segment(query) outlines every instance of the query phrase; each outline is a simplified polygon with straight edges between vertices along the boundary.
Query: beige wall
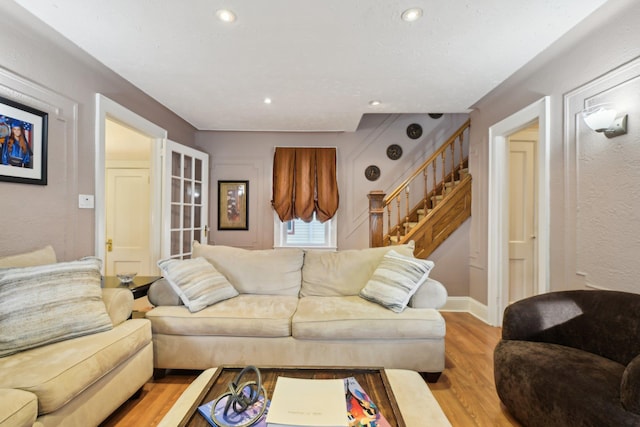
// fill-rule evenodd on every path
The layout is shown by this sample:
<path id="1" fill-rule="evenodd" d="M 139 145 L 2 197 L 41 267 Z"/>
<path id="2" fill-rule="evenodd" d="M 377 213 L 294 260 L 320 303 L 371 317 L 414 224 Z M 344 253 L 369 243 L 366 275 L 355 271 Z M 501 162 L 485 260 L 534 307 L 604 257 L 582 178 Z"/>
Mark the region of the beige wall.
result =
<path id="1" fill-rule="evenodd" d="M 0 2 L 0 10 L 3 24 L 0 28 L 3 52 L 0 56 L 0 96 L 15 99 L 49 114 L 48 161 L 48 186 L 40 186 L 0 182 L 0 222 L 2 229 L 0 240 L 0 256 L 37 248 L 49 243 L 53 245 L 60 259 L 72 259 L 94 253 L 94 229 L 95 211 L 91 209 L 78 209 L 78 194 L 95 194 L 94 143 L 95 94 L 99 92 L 167 130 L 171 139 L 193 146 L 195 129 L 187 123 L 131 85 L 30 16 L 18 6 L 10 2 Z"/>
<path id="2" fill-rule="evenodd" d="M 576 154 L 569 149 L 579 143 L 571 132 L 576 126 L 575 111 L 565 118 L 564 96 L 601 76 L 609 75 L 612 71 L 640 55 L 640 32 L 637 24 L 640 19 L 640 2 L 628 0 L 609 1 L 601 10 L 574 29 L 476 104 L 471 115 L 471 173 L 474 177 L 470 255 L 470 296 L 483 304 L 487 304 L 487 221 L 488 131 L 489 127 L 547 95 L 551 96 L 550 185 L 550 282 L 552 290 L 578 287 L 574 280 L 576 260 L 576 224 L 569 219 L 575 216 L 575 206 L 571 204 L 581 183 L 570 165 L 577 163 Z M 626 224 L 605 242 L 593 242 L 603 254 L 621 246 L 625 234 L 638 232 L 626 216 L 618 215 L 617 208 L 609 206 L 611 220 Z M 631 264 L 617 264 L 621 271 L 614 271 L 601 287 L 615 287 L 614 281 L 626 279 L 633 268 Z M 631 135 L 624 138 L 632 143 L 640 133 L 640 117 L 633 114 L 629 116 Z M 618 170 L 625 167 L 614 153 L 605 151 L 601 153 L 603 164 L 618 166 Z M 593 180 L 590 184 L 596 192 L 608 193 L 610 183 L 606 180 Z M 639 150 L 626 148 L 626 153 L 638 162 L 640 158 Z M 580 233 L 587 233 L 590 226 L 598 225 L 582 223 Z M 640 210 L 640 204 L 634 197 L 635 213 Z M 632 111 L 638 111 L 637 103 Z M 640 103 L 636 93 L 635 102 Z"/>
<path id="3" fill-rule="evenodd" d="M 383 190 L 388 193 L 398 185 L 456 130 L 467 120 L 468 114 L 447 114 L 436 120 L 425 114 L 382 115 L 364 115 L 357 132 L 339 133 L 227 132 L 198 132 L 196 139 L 197 146 L 210 154 L 211 179 L 210 183 L 210 223 L 212 227 L 210 242 L 256 249 L 273 247 L 273 210 L 271 206 L 273 153 L 276 146 L 325 146 L 337 148 L 337 170 L 340 195 L 338 238 L 338 249 L 347 249 L 368 247 L 368 193 L 373 190 Z M 466 224 L 431 256 L 437 266 L 431 275 L 446 284 L 451 295 L 468 295 L 468 224 Z M 249 180 L 249 231 L 220 231 L 216 230 L 217 218 L 217 180 Z M 423 136 L 416 141 L 406 137 L 406 128 L 411 122 L 423 125 Z M 365 167 L 372 164 L 379 165 L 382 177 L 371 183 L 364 176 Z M 395 162 L 386 156 L 386 149 L 391 144 L 399 144 L 403 149 L 403 156 Z"/>

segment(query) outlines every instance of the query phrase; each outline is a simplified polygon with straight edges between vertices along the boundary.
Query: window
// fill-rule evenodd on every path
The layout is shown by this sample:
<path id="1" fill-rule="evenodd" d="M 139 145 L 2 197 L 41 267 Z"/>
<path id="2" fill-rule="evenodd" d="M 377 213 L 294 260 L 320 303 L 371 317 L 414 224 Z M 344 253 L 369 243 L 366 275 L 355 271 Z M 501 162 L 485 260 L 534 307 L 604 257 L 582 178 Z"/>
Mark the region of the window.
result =
<path id="1" fill-rule="evenodd" d="M 308 223 L 298 219 L 284 222 L 280 221 L 277 213 L 274 213 L 274 247 L 279 248 L 292 247 L 322 249 L 337 249 L 337 225 L 336 216 L 326 222 L 322 223 L 315 218 L 315 213 L 312 221 Z"/>

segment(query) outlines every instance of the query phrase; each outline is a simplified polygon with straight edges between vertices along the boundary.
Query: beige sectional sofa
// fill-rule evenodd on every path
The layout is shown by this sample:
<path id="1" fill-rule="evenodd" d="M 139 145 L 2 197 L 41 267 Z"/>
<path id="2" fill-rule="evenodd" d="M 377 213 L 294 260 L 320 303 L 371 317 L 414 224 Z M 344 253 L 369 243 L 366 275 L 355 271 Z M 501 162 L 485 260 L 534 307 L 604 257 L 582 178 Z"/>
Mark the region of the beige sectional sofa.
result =
<path id="1" fill-rule="evenodd" d="M 149 299 L 156 307 L 146 314 L 152 324 L 155 367 L 159 369 L 204 369 L 226 364 L 240 365 L 369 366 L 408 369 L 438 375 L 444 368 L 445 355 L 444 350 L 445 322 L 437 309 L 446 303 L 447 293 L 443 284 L 428 278 L 412 296 L 406 309 L 397 312 L 362 297 L 360 292 L 380 270 L 383 260 L 389 259 L 390 251 L 413 259 L 413 244 L 382 248 L 336 251 L 280 249 L 276 250 L 247 250 L 223 246 L 211 246 L 194 243 L 193 259 L 204 258 L 237 290 L 237 295 L 193 312 L 182 303 L 173 284 L 164 279 L 153 284 L 149 290 Z"/>
<path id="2" fill-rule="evenodd" d="M 0 426 L 97 426 L 144 385 L 153 373 L 153 357 L 150 322 L 144 319 L 129 319 L 133 304 L 133 294 L 127 289 L 100 289 L 99 274 L 92 284 L 77 284 L 78 273 L 75 262 L 57 263 L 52 247 L 48 247 L 28 254 L 0 259 L 0 292 L 5 302 L 11 299 L 10 304 L 0 304 L 0 347 L 3 355 L 0 359 Z M 39 296 L 29 295 L 29 290 L 22 288 L 40 285 L 51 289 L 59 285 L 61 291 L 52 291 L 51 295 L 58 295 L 72 287 L 83 286 L 75 308 L 65 307 L 69 319 L 78 318 L 85 322 L 86 317 L 106 312 L 107 326 L 104 331 L 92 333 L 78 332 L 71 339 L 51 338 L 51 342 L 40 345 L 31 343 L 33 347 L 16 352 L 11 348 L 27 338 L 11 333 L 12 324 L 7 324 L 3 314 L 15 317 L 17 312 L 11 312 L 11 306 L 18 306 L 25 315 L 24 323 L 46 323 L 47 329 L 41 337 L 53 336 L 55 324 L 46 314 L 61 309 L 52 302 L 43 300 L 45 294 L 38 290 Z M 20 278 L 18 295 L 9 293 L 13 284 L 8 278 L 10 272 Z M 62 283 L 48 283 L 45 272 L 49 268 L 55 272 L 50 275 L 60 278 Z M 40 273 L 44 274 L 37 284 L 25 277 L 37 278 Z M 16 273 L 17 269 L 5 269 L 12 266 L 27 267 Z"/>

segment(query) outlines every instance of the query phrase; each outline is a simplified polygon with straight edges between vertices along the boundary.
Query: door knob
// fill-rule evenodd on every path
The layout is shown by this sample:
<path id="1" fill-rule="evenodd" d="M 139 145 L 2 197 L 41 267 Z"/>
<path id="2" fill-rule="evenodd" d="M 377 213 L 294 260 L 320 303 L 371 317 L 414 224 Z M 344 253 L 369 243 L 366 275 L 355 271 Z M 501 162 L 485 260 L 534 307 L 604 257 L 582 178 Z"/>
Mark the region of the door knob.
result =
<path id="1" fill-rule="evenodd" d="M 108 239 L 106 242 L 107 250 L 109 252 L 111 252 L 113 249 L 113 243 L 112 239 Z"/>

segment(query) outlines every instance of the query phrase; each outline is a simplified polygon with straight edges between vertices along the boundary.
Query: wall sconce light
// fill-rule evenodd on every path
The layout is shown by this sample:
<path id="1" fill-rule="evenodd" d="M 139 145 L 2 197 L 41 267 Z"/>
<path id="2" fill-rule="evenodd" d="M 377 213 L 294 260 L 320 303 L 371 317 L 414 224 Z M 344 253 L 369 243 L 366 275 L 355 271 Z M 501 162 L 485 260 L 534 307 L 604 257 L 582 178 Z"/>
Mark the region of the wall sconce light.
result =
<path id="1" fill-rule="evenodd" d="M 627 134 L 627 114 L 618 115 L 616 110 L 612 106 L 611 104 L 600 104 L 586 108 L 581 113 L 584 121 L 593 131 L 604 133 L 607 138 L 611 138 L 622 135 Z"/>

